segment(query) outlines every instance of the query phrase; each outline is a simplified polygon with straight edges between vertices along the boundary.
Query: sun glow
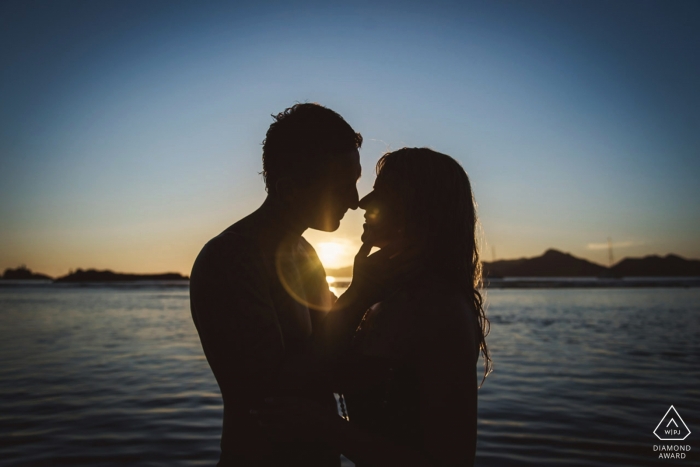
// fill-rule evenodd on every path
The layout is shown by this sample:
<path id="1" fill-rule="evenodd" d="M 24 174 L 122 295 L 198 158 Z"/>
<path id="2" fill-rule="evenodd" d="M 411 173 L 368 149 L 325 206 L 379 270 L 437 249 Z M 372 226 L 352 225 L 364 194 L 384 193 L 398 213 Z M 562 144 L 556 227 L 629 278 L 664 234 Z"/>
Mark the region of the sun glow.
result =
<path id="1" fill-rule="evenodd" d="M 325 268 L 339 268 L 347 265 L 351 263 L 352 256 L 352 252 L 348 246 L 342 243 L 336 242 L 324 242 L 316 244 L 316 251 L 321 261 Z"/>

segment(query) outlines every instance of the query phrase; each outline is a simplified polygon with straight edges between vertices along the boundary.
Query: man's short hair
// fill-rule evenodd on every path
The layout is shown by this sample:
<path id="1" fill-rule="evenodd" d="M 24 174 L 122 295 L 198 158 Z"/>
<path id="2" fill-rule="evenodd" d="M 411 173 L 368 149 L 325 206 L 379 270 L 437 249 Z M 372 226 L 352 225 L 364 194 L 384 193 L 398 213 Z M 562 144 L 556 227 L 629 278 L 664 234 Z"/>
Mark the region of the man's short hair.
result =
<path id="1" fill-rule="evenodd" d="M 363 140 L 361 134 L 354 131 L 350 125 L 337 113 L 330 109 L 315 103 L 300 103 L 286 109 L 273 117 L 274 121 L 270 126 L 263 142 L 263 174 L 268 192 L 274 192 L 277 181 L 284 177 L 290 177 L 305 181 L 312 181 L 322 172 L 335 157 L 360 148 Z"/>

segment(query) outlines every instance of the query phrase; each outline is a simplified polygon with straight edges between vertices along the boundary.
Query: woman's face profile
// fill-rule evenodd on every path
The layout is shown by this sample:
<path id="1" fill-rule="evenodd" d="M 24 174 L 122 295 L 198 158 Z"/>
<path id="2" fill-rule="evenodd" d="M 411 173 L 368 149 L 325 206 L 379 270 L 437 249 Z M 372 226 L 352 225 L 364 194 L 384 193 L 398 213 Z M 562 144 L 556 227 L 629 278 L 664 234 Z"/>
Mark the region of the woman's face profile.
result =
<path id="1" fill-rule="evenodd" d="M 366 211 L 364 216 L 363 233 L 361 239 L 363 243 L 368 243 L 375 247 L 382 248 L 393 242 L 398 240 L 402 237 L 403 233 L 402 209 L 395 191 L 385 184 L 375 183 L 374 190 L 360 200 L 359 207 Z"/>

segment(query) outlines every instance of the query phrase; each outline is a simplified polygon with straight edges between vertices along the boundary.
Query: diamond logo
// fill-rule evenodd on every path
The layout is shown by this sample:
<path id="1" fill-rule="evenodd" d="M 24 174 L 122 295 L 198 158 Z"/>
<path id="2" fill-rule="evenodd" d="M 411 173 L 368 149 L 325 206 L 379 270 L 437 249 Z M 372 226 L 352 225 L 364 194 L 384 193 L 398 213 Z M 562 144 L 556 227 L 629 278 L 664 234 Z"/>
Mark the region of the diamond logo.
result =
<path id="1" fill-rule="evenodd" d="M 659 440 L 669 440 L 678 441 L 686 439 L 690 435 L 690 430 L 680 416 L 672 404 L 653 432 Z"/>

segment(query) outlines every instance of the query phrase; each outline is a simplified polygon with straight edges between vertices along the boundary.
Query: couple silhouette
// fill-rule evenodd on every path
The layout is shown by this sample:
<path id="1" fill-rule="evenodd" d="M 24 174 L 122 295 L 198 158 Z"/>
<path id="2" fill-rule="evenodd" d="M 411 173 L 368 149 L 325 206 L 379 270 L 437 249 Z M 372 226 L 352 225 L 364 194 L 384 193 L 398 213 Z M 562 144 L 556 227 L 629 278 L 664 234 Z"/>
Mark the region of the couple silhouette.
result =
<path id="1" fill-rule="evenodd" d="M 385 154 L 379 161 L 373 191 L 360 200 L 356 186 L 361 174 L 359 151 L 363 139 L 339 114 L 321 105 L 304 103 L 292 106 L 275 116 L 263 143 L 263 175 L 268 195 L 261 207 L 208 242 L 197 257 L 190 278 L 191 313 L 207 359 L 219 385 L 225 405 L 219 466 L 339 466 L 341 453 L 359 466 L 472 466 L 475 457 L 478 379 L 475 366 L 481 352 L 484 360 L 484 378 L 492 368 L 485 340 L 489 325 L 480 292 L 481 270 L 475 235 L 476 213 L 470 182 L 464 169 L 452 157 L 424 148 L 406 148 Z M 366 210 L 362 246 L 355 258 L 352 283 L 339 298 L 329 290 L 324 269 L 311 245 L 301 236 L 307 228 L 335 232 L 348 209 Z M 339 416 L 335 394 L 339 395 L 343 416 Z M 381 248 L 370 256 L 371 247 Z"/>

